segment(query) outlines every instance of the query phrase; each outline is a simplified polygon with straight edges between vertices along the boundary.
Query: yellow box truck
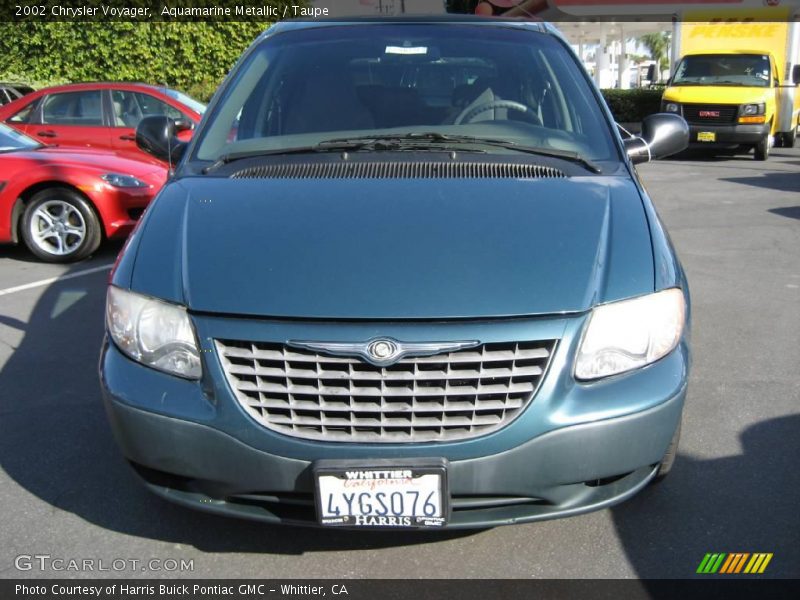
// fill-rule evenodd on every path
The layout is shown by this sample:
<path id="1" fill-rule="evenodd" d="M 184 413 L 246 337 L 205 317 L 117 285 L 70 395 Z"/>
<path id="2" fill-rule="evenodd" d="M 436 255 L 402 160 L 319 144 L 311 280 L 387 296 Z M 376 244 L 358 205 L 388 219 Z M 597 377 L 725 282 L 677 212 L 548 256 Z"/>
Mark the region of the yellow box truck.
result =
<path id="1" fill-rule="evenodd" d="M 662 111 L 682 114 L 690 126 L 692 147 L 718 148 L 722 146 L 753 148 L 756 160 L 766 160 L 774 143 L 787 147 L 794 147 L 800 120 L 800 23 L 789 19 L 788 12 L 785 21 L 758 21 L 748 18 L 699 22 L 684 22 L 676 29 L 675 42 L 680 57 L 662 99 Z"/>

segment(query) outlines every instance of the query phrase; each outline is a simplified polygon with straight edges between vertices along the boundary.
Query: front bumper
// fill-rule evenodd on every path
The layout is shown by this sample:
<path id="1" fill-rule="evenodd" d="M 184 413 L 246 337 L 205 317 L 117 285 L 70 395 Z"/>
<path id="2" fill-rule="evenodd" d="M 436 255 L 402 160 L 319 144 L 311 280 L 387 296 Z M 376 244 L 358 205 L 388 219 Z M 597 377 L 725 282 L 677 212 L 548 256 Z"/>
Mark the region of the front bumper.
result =
<path id="1" fill-rule="evenodd" d="M 690 145 L 694 147 L 699 147 L 729 145 L 750 144 L 754 145 L 760 142 L 770 131 L 770 126 L 767 122 L 766 124 L 750 124 L 708 125 L 690 124 Z M 698 141 L 698 134 L 705 132 L 713 132 L 716 138 L 714 142 L 708 142 Z"/>
<path id="2" fill-rule="evenodd" d="M 373 459 L 431 457 L 447 459 L 452 512 L 448 528 L 481 527 L 535 521 L 583 513 L 618 503 L 640 490 L 654 475 L 680 421 L 686 391 L 689 357 L 685 342 L 664 359 L 636 372 L 588 385 L 577 385 L 569 372 L 584 317 L 547 320 L 524 320 L 484 325 L 457 325 L 464 339 L 517 336 L 535 340 L 533 329 L 544 337 L 561 339 L 538 393 L 520 417 L 502 429 L 479 438 L 442 443 L 383 444 L 322 443 L 285 436 L 262 428 L 241 409 L 228 389 L 213 351 L 204 353 L 204 381 L 192 382 L 172 377 L 134 363 L 106 342 L 101 358 L 101 377 L 105 406 L 118 444 L 151 490 L 165 498 L 197 509 L 277 523 L 316 525 L 311 464 L 318 459 Z M 297 336 L 284 330 L 308 325 L 266 323 L 264 333 L 251 323 L 246 326 L 253 337 L 275 336 L 286 340 Z M 230 334 L 232 325 L 224 319 L 195 320 L 200 339 L 217 337 L 221 328 Z M 414 324 L 381 333 L 412 340 Z M 417 334 L 448 340 L 435 329 L 451 326 L 430 324 Z M 364 337 L 355 324 L 353 336 Z"/>
<path id="3" fill-rule="evenodd" d="M 127 236 L 135 226 L 145 209 L 152 200 L 158 188 L 154 186 L 146 188 L 113 188 L 109 186 L 82 190 L 87 193 L 100 214 L 106 238 L 111 239 L 121 239 Z"/>
<path id="4" fill-rule="evenodd" d="M 449 463 L 448 484 L 454 502 L 449 528 L 486 527 L 571 516 L 611 506 L 638 492 L 653 476 L 680 418 L 684 397 L 682 393 L 656 408 L 635 415 L 560 429 L 505 453 Z M 311 462 L 264 453 L 210 427 L 130 408 L 106 395 L 106 407 L 117 441 L 150 490 L 168 500 L 200 510 L 276 523 L 315 526 Z M 625 475 L 621 478 L 601 477 L 613 472 Z M 563 480 L 575 479 L 572 483 L 558 483 Z M 163 471 L 145 465 L 169 470 Z"/>

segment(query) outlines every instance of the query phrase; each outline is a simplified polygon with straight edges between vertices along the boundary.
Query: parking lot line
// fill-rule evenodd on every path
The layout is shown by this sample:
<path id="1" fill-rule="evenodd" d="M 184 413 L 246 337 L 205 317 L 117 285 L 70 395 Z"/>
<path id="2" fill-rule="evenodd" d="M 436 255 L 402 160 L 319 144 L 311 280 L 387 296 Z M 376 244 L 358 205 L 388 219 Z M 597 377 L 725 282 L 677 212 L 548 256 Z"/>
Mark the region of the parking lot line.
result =
<path id="1" fill-rule="evenodd" d="M 26 284 L 21 285 L 0 290 L 0 296 L 3 296 L 43 286 L 56 282 L 75 278 L 110 269 L 114 264 L 105 265 L 61 276 L 44 279 Z"/>

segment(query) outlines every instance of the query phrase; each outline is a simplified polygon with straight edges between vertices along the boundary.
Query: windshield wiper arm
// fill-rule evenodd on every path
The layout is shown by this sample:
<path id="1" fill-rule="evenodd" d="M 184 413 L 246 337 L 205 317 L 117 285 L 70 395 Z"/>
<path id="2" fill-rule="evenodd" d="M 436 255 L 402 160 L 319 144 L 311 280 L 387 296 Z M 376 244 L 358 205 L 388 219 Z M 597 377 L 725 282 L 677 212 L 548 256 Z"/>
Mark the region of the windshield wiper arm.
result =
<path id="1" fill-rule="evenodd" d="M 602 173 L 602 169 L 595 163 L 578 152 L 529 146 L 516 143 L 504 140 L 477 138 L 482 143 L 514 150 L 525 153 L 547 157 L 560 159 L 576 163 L 581 165 L 588 170 L 597 174 Z"/>
<path id="2" fill-rule="evenodd" d="M 420 133 L 394 134 L 365 136 L 350 138 L 337 138 L 323 142 L 319 145 L 365 142 L 377 143 L 381 142 L 402 144 L 409 142 L 454 145 L 485 145 L 499 147 L 525 153 L 565 160 L 580 164 L 594 173 L 602 173 L 600 167 L 587 158 L 576 152 L 528 146 L 507 140 L 474 136 L 445 134 L 436 132 L 424 132 Z"/>
<path id="3" fill-rule="evenodd" d="M 314 145 L 265 150 L 236 152 L 223 155 L 212 164 L 203 169 L 203 174 L 207 174 L 229 163 L 250 158 L 285 155 L 333 152 L 362 151 L 386 151 L 431 149 L 422 143 L 427 138 L 417 137 L 413 133 L 414 137 L 382 136 L 368 136 L 325 140 Z M 418 142 L 413 144 L 408 142 Z"/>
<path id="4" fill-rule="evenodd" d="M 221 156 L 212 164 L 204 168 L 202 172 L 205 174 L 209 173 L 227 164 L 241 160 L 252 158 L 283 155 L 300 154 L 319 152 L 334 152 L 351 150 L 359 146 L 356 144 L 332 144 L 323 146 L 318 145 L 310 146 L 304 146 L 276 149 L 237 152 L 229 153 Z"/>
<path id="5" fill-rule="evenodd" d="M 485 145 L 503 148 L 524 153 L 570 161 L 579 164 L 594 173 L 602 173 L 600 167 L 590 160 L 576 152 L 528 146 L 506 140 L 473 136 L 443 134 L 435 132 L 376 135 L 372 135 L 324 140 L 315 145 L 278 149 L 231 153 L 224 155 L 211 165 L 203 169 L 204 174 L 211 172 L 228 163 L 244 159 L 257 157 L 322 152 L 363 151 L 388 151 L 422 149 L 447 149 L 447 146 L 457 146 L 462 150 L 461 146 Z M 469 152 L 485 152 L 470 148 Z"/>

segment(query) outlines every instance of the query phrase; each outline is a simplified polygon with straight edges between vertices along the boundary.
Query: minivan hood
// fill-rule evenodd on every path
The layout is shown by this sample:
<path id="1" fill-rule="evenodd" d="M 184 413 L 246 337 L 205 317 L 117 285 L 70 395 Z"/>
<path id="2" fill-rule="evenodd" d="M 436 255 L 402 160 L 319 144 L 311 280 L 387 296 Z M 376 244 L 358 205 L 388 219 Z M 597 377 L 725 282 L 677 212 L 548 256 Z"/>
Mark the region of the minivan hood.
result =
<path id="1" fill-rule="evenodd" d="M 191 311 L 233 315 L 335 319 L 416 319 L 479 318 L 581 312 L 598 303 L 654 291 L 653 254 L 646 217 L 637 188 L 628 177 L 597 177 L 525 180 L 511 179 L 318 179 L 268 180 L 189 177 L 170 183 L 151 207 L 142 228 L 131 283 L 133 290 L 187 305 Z"/>

